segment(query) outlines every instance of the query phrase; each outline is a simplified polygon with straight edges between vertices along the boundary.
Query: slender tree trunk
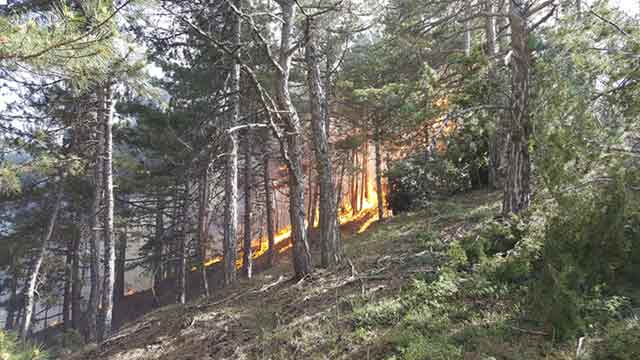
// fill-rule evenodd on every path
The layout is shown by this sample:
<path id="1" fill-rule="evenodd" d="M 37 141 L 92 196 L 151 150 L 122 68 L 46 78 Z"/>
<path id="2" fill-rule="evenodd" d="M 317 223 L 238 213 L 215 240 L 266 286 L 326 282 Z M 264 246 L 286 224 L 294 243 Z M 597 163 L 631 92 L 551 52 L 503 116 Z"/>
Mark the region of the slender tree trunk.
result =
<path id="1" fill-rule="evenodd" d="M 152 287 L 156 296 L 159 292 L 160 288 L 159 287 L 163 277 L 163 256 L 164 222 L 164 203 L 165 205 L 164 197 L 160 195 L 157 201 L 157 205 L 155 221 L 155 230 L 153 248 L 153 283 Z"/>
<path id="2" fill-rule="evenodd" d="M 312 213 L 310 214 L 309 227 L 314 228 L 316 225 L 316 223 L 320 224 L 319 218 L 320 206 L 319 201 L 320 203 L 320 184 L 313 184 L 313 193 L 311 199 L 311 204 L 312 204 L 311 208 Z M 335 191 L 334 194 L 335 196 Z"/>
<path id="3" fill-rule="evenodd" d="M 48 328 L 48 322 L 49 316 L 48 318 L 48 313 L 50 309 L 50 306 L 48 305 L 46 305 L 46 307 L 44 311 L 43 326 L 44 329 Z"/>
<path id="4" fill-rule="evenodd" d="M 71 279 L 72 277 L 71 302 L 71 327 L 76 330 L 80 330 L 81 314 L 81 310 L 80 306 L 82 289 L 82 279 L 80 276 L 80 245 L 82 237 L 82 230 L 74 238 L 72 250 Z M 84 223 L 82 223 L 82 227 L 84 228 Z"/>
<path id="5" fill-rule="evenodd" d="M 18 329 L 22 328 L 22 321 L 24 313 L 24 298 L 22 298 L 17 307 L 15 318 L 14 328 L 18 328 Z"/>
<path id="6" fill-rule="evenodd" d="M 114 299 L 116 307 L 118 307 L 124 298 L 125 294 L 125 277 L 126 267 L 125 269 L 126 261 L 127 239 L 127 226 L 128 225 L 124 224 L 120 236 L 118 243 L 116 261 L 116 273 L 114 289 Z"/>
<path id="7" fill-rule="evenodd" d="M 336 44 L 332 41 L 331 36 L 332 36 L 331 32 L 327 32 L 327 37 L 326 42 L 327 46 L 326 53 L 326 64 L 324 82 L 325 97 L 324 98 L 325 120 L 325 130 L 328 140 L 331 136 L 331 119 L 330 115 L 331 111 L 331 101 L 333 94 L 332 90 L 333 88 L 333 77 L 334 65 L 336 61 Z"/>
<path id="8" fill-rule="evenodd" d="M 464 52 L 465 56 L 471 56 L 472 41 L 471 24 L 471 20 L 468 19 L 464 21 Z M 464 13 L 468 18 L 471 14 L 472 0 L 465 0 L 464 5 L 465 9 Z"/>
<path id="9" fill-rule="evenodd" d="M 346 160 L 343 158 L 340 164 L 340 176 L 336 185 L 336 204 L 338 208 L 338 211 L 340 211 L 342 204 L 342 189 L 344 181 L 344 177 L 345 165 Z"/>
<path id="10" fill-rule="evenodd" d="M 362 160 L 362 177 L 360 199 L 360 203 L 361 209 L 364 208 L 364 199 L 368 199 L 368 161 L 369 157 L 368 140 L 367 138 L 364 145 L 364 150 Z"/>
<path id="11" fill-rule="evenodd" d="M 377 200 L 378 218 L 380 221 L 384 219 L 384 191 L 382 185 L 382 150 L 381 152 L 382 144 L 382 131 L 381 122 L 377 115 L 374 121 L 375 126 L 374 130 L 375 134 L 374 140 L 375 154 L 375 162 L 376 182 Z"/>
<path id="12" fill-rule="evenodd" d="M 341 240 L 337 217 L 338 216 L 335 190 L 333 182 L 333 170 L 331 164 L 327 128 L 327 104 L 320 71 L 320 56 L 317 49 L 315 23 L 308 17 L 306 27 L 306 61 L 308 69 L 308 85 L 310 92 L 311 123 L 313 134 L 313 140 L 319 177 L 320 199 L 319 215 L 320 219 L 321 247 L 321 261 L 323 267 L 332 267 L 340 263 L 343 257 Z M 315 215 L 315 197 L 312 210 Z"/>
<path id="13" fill-rule="evenodd" d="M 530 179 L 531 165 L 529 151 L 529 140 L 531 129 L 528 101 L 529 85 L 529 71 L 531 58 L 528 46 L 528 36 L 526 12 L 527 10 L 513 0 L 511 0 L 511 5 L 509 15 L 511 31 L 512 54 L 512 93 L 511 116 L 508 129 L 509 133 L 509 139 L 507 151 L 507 172 L 505 182 L 503 206 L 504 215 L 511 213 L 518 213 L 528 207 L 530 203 Z"/>
<path id="14" fill-rule="evenodd" d="M 223 250 L 224 254 L 224 282 L 227 286 L 235 283 L 237 278 L 236 271 L 236 261 L 237 251 L 236 247 L 237 235 L 238 211 L 237 207 L 238 191 L 238 153 L 237 136 L 235 132 L 228 134 L 227 147 L 227 154 L 225 172 L 225 198 Z M 228 129 L 234 127 L 238 122 L 239 117 L 240 95 L 240 69 L 241 65 L 238 61 L 233 64 L 230 85 L 230 103 L 231 113 L 227 125 Z M 239 49 L 241 40 L 241 20 L 239 16 L 235 16 L 232 25 L 232 35 L 234 48 Z M 231 0 L 234 6 L 240 9 L 240 0 Z"/>
<path id="15" fill-rule="evenodd" d="M 180 232 L 178 235 L 178 251 L 177 278 L 177 287 L 178 293 L 177 302 L 181 304 L 186 304 L 186 275 L 187 259 L 186 248 L 189 219 L 188 218 L 190 198 L 189 194 L 190 190 L 188 176 L 185 180 L 184 191 L 184 196 L 182 204 L 182 211 L 180 217 Z"/>
<path id="16" fill-rule="evenodd" d="M 99 330 L 98 339 L 98 343 L 100 344 L 111 335 L 112 326 L 113 306 L 114 285 L 115 277 L 115 253 L 114 230 L 114 204 L 113 181 L 113 171 L 112 167 L 113 157 L 112 131 L 113 119 L 113 100 L 112 85 L 108 84 L 105 88 L 104 105 L 104 170 L 103 186 L 104 188 L 104 201 L 105 205 L 104 212 L 104 287 L 102 295 L 102 312 L 101 317 L 102 325 Z"/>
<path id="17" fill-rule="evenodd" d="M 495 128 L 490 133 L 488 143 L 488 157 L 489 162 L 488 166 L 489 170 L 488 179 L 489 187 L 493 189 L 499 188 L 500 184 L 500 155 L 502 152 L 502 142 L 504 122 L 501 120 L 502 116 L 497 112 L 491 112 L 495 120 Z M 490 88 L 494 88 L 497 84 L 496 60 L 495 57 L 498 53 L 498 49 L 496 35 L 496 18 L 493 16 L 486 16 L 484 25 L 487 44 L 487 54 L 489 58 L 488 80 Z M 485 4 L 485 11 L 489 14 L 495 13 L 496 9 L 492 0 L 488 0 Z M 487 99 L 488 102 L 493 99 Z"/>
<path id="18" fill-rule="evenodd" d="M 179 240 L 181 225 L 181 210 L 183 209 L 182 204 L 183 199 L 180 187 L 180 181 L 176 178 L 173 190 L 172 205 L 171 225 L 170 228 L 171 229 L 170 238 L 168 238 L 168 245 L 167 254 L 170 261 L 167 262 L 165 278 L 169 279 L 170 278 L 175 280 L 178 276 L 179 262 L 180 262 L 177 256 L 179 256 L 179 246 L 180 238 Z"/>
<path id="19" fill-rule="evenodd" d="M 12 255 L 12 276 L 10 282 L 10 290 L 11 288 L 10 298 L 8 303 L 7 314 L 4 326 L 5 330 L 10 330 L 14 329 L 16 320 L 17 301 L 18 295 L 17 291 L 18 283 L 18 274 L 16 266 L 15 260 Z"/>
<path id="20" fill-rule="evenodd" d="M 576 11 L 577 19 L 580 20 L 582 19 L 582 0 L 576 0 Z"/>
<path id="21" fill-rule="evenodd" d="M 89 241 L 90 292 L 87 308 L 87 340 L 89 341 L 97 338 L 97 323 L 98 303 L 100 295 L 99 268 L 99 252 L 98 245 L 101 241 L 102 237 L 103 224 L 101 220 L 101 214 L 103 202 L 103 172 L 104 164 L 103 160 L 104 144 L 104 93 L 103 89 L 99 87 L 96 91 L 97 106 L 96 115 L 96 131 L 95 129 L 96 141 L 93 186 L 94 193 L 91 206 L 90 219 L 91 235 Z"/>
<path id="22" fill-rule="evenodd" d="M 63 297 L 62 316 L 63 326 L 64 330 L 69 330 L 71 327 L 70 313 L 71 305 L 71 295 L 72 273 L 72 256 L 73 238 L 67 242 L 66 257 L 65 265 L 64 286 Z"/>
<path id="23" fill-rule="evenodd" d="M 305 222 L 306 217 L 305 210 L 304 191 L 305 177 L 302 164 L 303 151 L 302 126 L 296 110 L 291 100 L 289 89 L 289 80 L 293 43 L 292 32 L 295 15 L 295 0 L 284 0 L 278 3 L 282 10 L 282 22 L 279 66 L 277 86 L 277 95 L 279 106 L 286 124 L 286 142 L 289 172 L 289 210 L 292 230 L 293 256 L 294 270 L 296 278 L 301 278 L 312 272 L 311 257 L 306 233 Z"/>
<path id="24" fill-rule="evenodd" d="M 273 215 L 273 193 L 271 183 L 270 171 L 269 166 L 270 164 L 268 152 L 266 150 L 263 159 L 263 178 L 265 194 L 265 200 L 268 241 L 268 262 L 270 266 L 273 266 L 275 262 L 275 232 Z"/>
<path id="25" fill-rule="evenodd" d="M 244 168 L 244 223 L 243 227 L 244 231 L 243 238 L 243 273 L 248 279 L 252 278 L 253 263 L 252 254 L 252 228 L 251 224 L 252 220 L 252 206 L 251 202 L 252 182 L 252 160 L 250 148 L 251 139 L 249 129 L 247 129 L 244 138 L 243 145 L 243 149 L 245 161 Z"/>
<path id="26" fill-rule="evenodd" d="M 20 334 L 22 338 L 26 338 L 30 331 L 33 312 L 35 305 L 35 299 L 34 297 L 37 285 L 37 281 L 41 267 L 45 257 L 48 244 L 52 237 L 62 203 L 64 175 L 61 175 L 55 191 L 55 197 L 53 201 L 53 208 L 46 228 L 41 241 L 32 270 L 25 285 L 24 294 L 24 308 L 23 319 L 21 325 Z"/>
<path id="27" fill-rule="evenodd" d="M 207 275 L 207 270 L 204 264 L 206 260 L 206 244 L 208 240 L 208 214 L 209 198 L 208 169 L 209 163 L 208 161 L 201 177 L 199 188 L 199 201 L 198 224 L 198 266 L 201 270 L 201 275 L 203 288 L 203 292 L 206 297 L 210 297 Z"/>

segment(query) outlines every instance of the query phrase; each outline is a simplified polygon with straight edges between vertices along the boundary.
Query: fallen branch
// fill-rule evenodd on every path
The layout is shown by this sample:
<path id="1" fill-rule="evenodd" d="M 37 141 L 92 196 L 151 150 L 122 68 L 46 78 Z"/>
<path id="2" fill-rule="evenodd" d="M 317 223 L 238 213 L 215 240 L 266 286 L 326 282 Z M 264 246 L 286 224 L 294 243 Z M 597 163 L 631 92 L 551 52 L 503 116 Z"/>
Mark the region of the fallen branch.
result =
<path id="1" fill-rule="evenodd" d="M 508 326 L 510 329 L 518 331 L 524 333 L 532 335 L 541 336 L 549 336 L 549 334 L 545 332 L 533 330 L 524 329 L 513 326 Z"/>
<path id="2" fill-rule="evenodd" d="M 264 285 L 259 289 L 252 292 L 257 293 L 261 293 L 265 292 L 278 285 L 284 281 L 284 277 L 283 275 L 279 275 L 281 276 L 274 282 L 270 284 Z"/>

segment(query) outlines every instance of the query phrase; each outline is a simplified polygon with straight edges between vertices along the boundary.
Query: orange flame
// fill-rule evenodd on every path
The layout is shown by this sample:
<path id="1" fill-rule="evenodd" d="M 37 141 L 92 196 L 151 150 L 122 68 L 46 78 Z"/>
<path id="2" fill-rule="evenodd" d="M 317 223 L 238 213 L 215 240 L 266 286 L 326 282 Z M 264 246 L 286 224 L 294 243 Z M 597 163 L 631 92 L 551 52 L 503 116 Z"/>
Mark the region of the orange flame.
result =
<path id="1" fill-rule="evenodd" d="M 386 198 L 386 185 L 382 188 L 383 196 L 379 198 L 375 183 L 375 176 L 370 176 L 366 185 L 366 192 L 363 188 L 364 193 L 361 206 L 357 213 L 353 213 L 353 206 L 348 196 L 344 197 L 338 216 L 340 226 L 358 221 L 364 221 L 359 227 L 357 231 L 358 234 L 362 233 L 374 223 L 379 220 L 378 207 L 378 201 L 383 201 L 384 216 L 388 216 L 392 214 L 387 205 Z M 286 241 L 288 242 L 281 246 L 277 251 L 280 255 L 293 247 L 293 243 L 289 240 L 291 236 L 291 224 L 277 231 L 274 237 L 274 246 Z M 256 259 L 268 252 L 269 248 L 269 240 L 267 234 L 252 241 L 252 259 Z M 223 256 L 219 255 L 205 261 L 202 265 L 206 268 L 214 265 L 223 261 Z M 314 207 L 315 217 L 312 226 L 315 228 L 319 227 L 319 205 Z M 240 269 L 243 264 L 243 250 L 239 250 L 236 262 L 236 268 Z M 193 266 L 190 271 L 197 271 L 199 266 Z M 280 170 L 286 170 L 286 167 L 281 167 Z"/>

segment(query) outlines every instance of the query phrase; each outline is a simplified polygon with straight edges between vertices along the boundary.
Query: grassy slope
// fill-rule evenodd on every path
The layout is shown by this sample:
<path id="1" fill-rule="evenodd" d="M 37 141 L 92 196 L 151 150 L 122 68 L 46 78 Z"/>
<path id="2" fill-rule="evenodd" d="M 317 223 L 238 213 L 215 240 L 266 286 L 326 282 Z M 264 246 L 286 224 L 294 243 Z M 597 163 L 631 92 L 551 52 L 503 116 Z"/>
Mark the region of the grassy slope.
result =
<path id="1" fill-rule="evenodd" d="M 465 285 L 464 272 L 443 272 L 443 266 L 452 253 L 446 244 L 467 234 L 475 224 L 496 214 L 499 208 L 498 195 L 477 192 L 434 203 L 431 210 L 399 216 L 373 226 L 363 234 L 350 236 L 344 240 L 350 263 L 335 271 L 320 270 L 298 284 L 287 280 L 291 275 L 289 262 L 285 260 L 273 269 L 259 274 L 251 281 L 242 281 L 237 287 L 219 292 L 213 297 L 183 306 L 164 307 L 125 327 L 109 341 L 103 350 L 88 349 L 72 359 L 249 359 L 492 359 L 572 358 L 570 349 L 555 349 L 550 346 L 549 338 L 510 320 L 516 306 L 500 297 L 490 298 L 499 292 L 482 293 L 476 284 Z"/>

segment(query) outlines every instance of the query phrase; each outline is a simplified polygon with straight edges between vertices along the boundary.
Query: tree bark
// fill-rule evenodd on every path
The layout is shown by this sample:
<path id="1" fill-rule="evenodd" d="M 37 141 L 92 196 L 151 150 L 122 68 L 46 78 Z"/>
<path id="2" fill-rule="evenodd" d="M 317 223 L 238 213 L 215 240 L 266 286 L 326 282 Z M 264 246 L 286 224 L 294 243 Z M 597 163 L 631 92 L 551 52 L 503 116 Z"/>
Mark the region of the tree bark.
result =
<path id="1" fill-rule="evenodd" d="M 582 18 L 582 0 L 576 0 L 576 15 L 578 20 L 581 20 Z"/>
<path id="2" fill-rule="evenodd" d="M 250 148 L 250 144 L 251 140 L 249 130 L 248 128 L 244 134 L 243 149 L 245 161 L 244 168 L 244 202 L 243 249 L 243 273 L 248 279 L 252 278 L 253 265 L 252 252 L 252 206 L 251 202 L 252 182 L 252 160 Z"/>
<path id="3" fill-rule="evenodd" d="M 208 169 L 209 163 L 208 161 L 201 177 L 199 188 L 199 201 L 198 224 L 198 247 L 197 245 L 198 253 L 198 266 L 200 269 L 204 295 L 208 297 L 210 296 L 207 275 L 207 270 L 204 264 L 206 260 L 206 244 L 208 240 L 208 218 L 209 196 Z"/>
<path id="4" fill-rule="evenodd" d="M 506 172 L 503 206 L 503 214 L 507 215 L 511 213 L 516 214 L 528 207 L 530 203 L 530 178 L 531 166 L 529 150 L 529 141 L 531 129 L 530 118 L 530 111 L 528 102 L 529 90 L 529 73 L 531 58 L 528 46 L 528 37 L 526 8 L 512 0 L 509 14 L 512 49 L 513 53 L 511 62 L 512 72 L 511 116 L 508 128 L 508 139 Z"/>
<path id="5" fill-rule="evenodd" d="M 374 129 L 375 135 L 374 139 L 375 155 L 376 188 L 377 194 L 377 203 L 378 217 L 379 221 L 384 220 L 384 191 L 382 185 L 382 135 L 382 131 L 381 122 L 377 114 L 374 121 L 375 126 Z"/>
<path id="6" fill-rule="evenodd" d="M 280 46 L 279 67 L 277 83 L 277 99 L 286 127 L 286 144 L 288 157 L 289 183 L 289 209 L 292 231 L 293 253 L 293 264 L 296 278 L 301 278 L 312 272 L 311 258 L 305 226 L 306 213 L 305 215 L 304 187 L 305 177 L 302 164 L 303 149 L 302 126 L 296 110 L 291 100 L 289 89 L 289 81 L 293 42 L 292 35 L 293 24 L 295 16 L 295 0 L 284 0 L 279 2 L 282 12 L 281 42 Z"/>
<path id="7" fill-rule="evenodd" d="M 114 215 L 113 171 L 112 167 L 113 157 L 112 129 L 113 121 L 113 101 L 112 84 L 107 84 L 105 88 L 104 105 L 104 176 L 103 181 L 105 206 L 104 211 L 104 287 L 102 295 L 102 300 L 101 317 L 102 325 L 99 329 L 98 338 L 99 345 L 110 336 L 112 328 L 113 303 L 115 272 Z"/>
<path id="8" fill-rule="evenodd" d="M 64 175 L 61 175 L 55 191 L 55 197 L 53 201 L 53 208 L 39 247 L 35 262 L 25 285 L 24 294 L 24 307 L 23 318 L 20 330 L 20 336 L 25 339 L 30 332 L 33 313 L 35 305 L 35 299 L 34 297 L 37 285 L 37 281 L 40 269 L 44 260 L 49 242 L 53 234 L 62 202 L 63 192 L 63 187 Z"/>
<path id="9" fill-rule="evenodd" d="M 269 164 L 270 164 L 268 152 L 266 150 L 263 159 L 263 178 L 265 194 L 265 200 L 268 241 L 268 262 L 270 266 L 273 266 L 275 262 L 275 232 L 273 215 L 273 193 L 271 183 Z"/>
<path id="10" fill-rule="evenodd" d="M 157 202 L 157 205 L 155 221 L 155 230 L 153 248 L 153 282 L 152 287 L 156 296 L 160 290 L 159 286 L 163 278 L 163 250 L 164 228 L 164 206 L 165 202 L 163 196 L 159 195 Z"/>
<path id="11" fill-rule="evenodd" d="M 504 134 L 504 121 L 502 121 L 502 113 L 495 111 L 491 112 L 495 120 L 495 127 L 490 133 L 488 143 L 488 182 L 490 188 L 495 189 L 500 188 L 500 164 L 501 154 L 503 150 L 503 143 L 502 138 Z M 498 83 L 497 78 L 496 66 L 497 66 L 495 57 L 498 53 L 498 47 L 496 35 L 496 18 L 493 16 L 485 16 L 484 21 L 487 55 L 489 57 L 488 70 L 488 80 L 490 88 L 494 89 Z M 496 12 L 493 0 L 489 0 L 485 2 L 485 10 L 488 14 L 492 14 Z M 495 91 L 489 92 L 495 94 Z M 488 102 L 493 99 L 487 99 Z"/>
<path id="12" fill-rule="evenodd" d="M 340 263 L 343 257 L 340 233 L 337 218 L 338 217 L 336 195 L 333 182 L 333 171 L 330 158 L 328 136 L 326 98 L 322 83 L 320 68 L 320 56 L 317 49 L 316 29 L 312 19 L 307 17 L 306 32 L 306 61 L 308 69 L 308 81 L 311 115 L 311 122 L 313 134 L 313 140 L 319 180 L 320 196 L 320 206 L 319 210 L 321 241 L 321 262 L 323 267 L 332 267 Z M 315 199 L 311 210 L 315 213 Z M 313 222 L 308 225 L 313 226 Z"/>
<path id="13" fill-rule="evenodd" d="M 101 219 L 101 214 L 103 202 L 103 172 L 104 164 L 103 160 L 104 144 L 104 108 L 102 105 L 104 101 L 104 92 L 102 88 L 98 87 L 96 91 L 97 106 L 96 113 L 96 128 L 95 132 L 96 142 L 93 185 L 93 196 L 90 215 L 90 225 L 92 234 L 89 241 L 90 291 L 86 314 L 87 322 L 87 341 L 97 338 L 97 324 L 98 300 L 100 296 L 99 273 L 99 252 L 98 245 L 101 239 L 103 225 Z"/>
<path id="14" fill-rule="evenodd" d="M 188 218 L 190 198 L 190 189 L 188 177 L 185 178 L 184 191 L 184 196 L 182 204 L 182 211 L 180 217 L 180 232 L 178 235 L 178 253 L 177 276 L 176 278 L 177 282 L 176 287 L 178 291 L 177 302 L 181 304 L 186 304 L 186 273 L 187 261 L 186 246 L 189 223 Z"/>
<path id="15" fill-rule="evenodd" d="M 468 19 L 464 21 L 464 37 L 463 41 L 464 51 L 465 56 L 471 56 L 472 40 L 471 26 L 470 21 L 472 21 Z M 463 6 L 465 7 L 464 12 L 465 16 L 468 17 L 471 15 L 471 0 L 463 0 L 465 1 Z"/>
<path id="16" fill-rule="evenodd" d="M 69 330 L 71 327 L 71 320 L 70 316 L 71 304 L 71 294 L 72 272 L 72 255 L 73 239 L 69 239 L 67 243 L 64 278 L 63 302 L 62 311 L 63 326 L 64 330 Z"/>
<path id="17" fill-rule="evenodd" d="M 11 266 L 12 272 L 12 276 L 10 282 L 10 290 L 11 288 L 10 297 L 8 303 L 7 314 L 4 326 L 5 330 L 11 330 L 15 328 L 18 298 L 17 288 L 18 286 L 18 274 L 15 257 L 11 256 L 12 265 Z"/>
<path id="18" fill-rule="evenodd" d="M 125 265 L 126 265 L 127 233 L 127 225 L 123 223 L 123 226 L 118 243 L 116 261 L 116 273 L 114 289 L 114 299 L 116 307 L 121 303 L 124 298 L 125 294 L 125 274 L 126 270 Z"/>
<path id="19" fill-rule="evenodd" d="M 359 165 L 359 158 L 357 150 L 353 150 L 353 154 L 352 173 L 351 177 L 352 177 L 351 201 L 352 207 L 352 214 L 355 215 L 359 211 L 358 204 L 359 195 L 358 185 L 359 173 L 358 175 Z"/>
<path id="20" fill-rule="evenodd" d="M 224 254 L 224 282 L 227 286 L 235 283 L 237 278 L 236 271 L 236 261 L 237 251 L 236 247 L 237 235 L 238 211 L 237 207 L 238 191 L 238 155 L 237 136 L 235 132 L 228 133 L 227 146 L 227 155 L 225 169 L 225 198 L 223 250 Z M 231 111 L 229 119 L 227 123 L 227 130 L 237 125 L 239 117 L 240 95 L 240 75 L 241 65 L 236 59 L 234 62 L 231 75 L 230 86 L 230 105 Z M 235 14 L 232 26 L 232 40 L 235 49 L 239 49 L 241 40 L 241 17 Z M 240 0 L 232 0 L 234 6 L 240 9 Z"/>
<path id="21" fill-rule="evenodd" d="M 82 279 L 80 276 L 80 244 L 82 237 L 82 231 L 79 231 L 73 242 L 72 252 L 71 275 L 72 279 L 71 290 L 71 327 L 76 330 L 80 330 L 81 316 L 81 307 L 80 307 L 82 288 Z M 81 227 L 85 227 L 85 223 L 82 223 Z"/>

